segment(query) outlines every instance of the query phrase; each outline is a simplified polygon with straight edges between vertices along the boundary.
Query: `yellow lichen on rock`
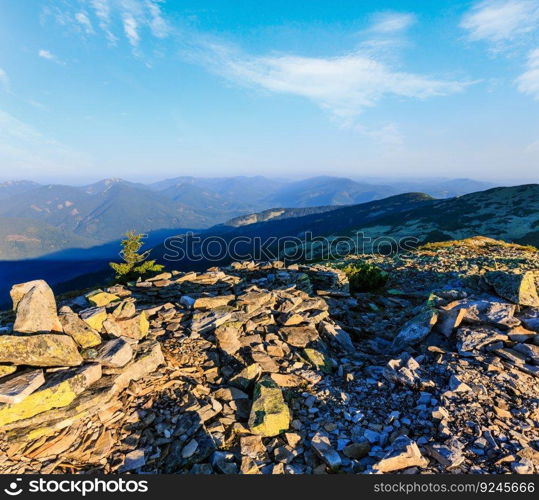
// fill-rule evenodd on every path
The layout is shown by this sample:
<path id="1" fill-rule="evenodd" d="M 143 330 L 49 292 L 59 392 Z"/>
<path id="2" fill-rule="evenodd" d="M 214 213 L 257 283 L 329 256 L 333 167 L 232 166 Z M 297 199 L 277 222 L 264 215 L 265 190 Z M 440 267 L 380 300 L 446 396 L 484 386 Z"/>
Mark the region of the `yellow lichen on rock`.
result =
<path id="1" fill-rule="evenodd" d="M 271 378 L 265 377 L 258 382 L 255 388 L 254 400 L 249 419 L 249 427 L 252 433 L 267 437 L 273 437 L 289 429 L 291 418 L 290 411 L 284 400 L 282 392 L 276 383 Z"/>
<path id="2" fill-rule="evenodd" d="M 108 305 L 115 301 L 119 301 L 121 299 L 117 295 L 106 292 L 100 291 L 90 293 L 86 296 L 87 300 L 92 304 L 97 307 L 103 307 Z"/>

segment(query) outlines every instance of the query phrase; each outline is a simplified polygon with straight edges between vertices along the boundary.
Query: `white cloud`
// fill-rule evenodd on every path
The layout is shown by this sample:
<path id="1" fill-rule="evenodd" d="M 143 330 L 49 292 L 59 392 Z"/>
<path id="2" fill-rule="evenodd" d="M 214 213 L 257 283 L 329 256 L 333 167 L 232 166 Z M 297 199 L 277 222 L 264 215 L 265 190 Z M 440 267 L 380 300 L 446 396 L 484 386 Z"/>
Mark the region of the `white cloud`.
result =
<path id="1" fill-rule="evenodd" d="M 527 65 L 527 70 L 517 78 L 517 85 L 519 91 L 532 97 L 536 100 L 539 100 L 539 47 L 529 53 Z"/>
<path id="2" fill-rule="evenodd" d="M 130 44 L 135 47 L 139 44 L 140 38 L 137 30 L 138 26 L 137 22 L 131 14 L 125 13 L 123 17 L 123 24 L 125 33 L 128 39 Z"/>
<path id="3" fill-rule="evenodd" d="M 8 92 L 10 88 L 10 84 L 8 76 L 6 72 L 1 68 L 0 69 L 0 85 L 4 90 L 4 91 Z"/>
<path id="4" fill-rule="evenodd" d="M 88 16 L 85 12 L 79 12 L 75 14 L 75 18 L 78 23 L 83 27 L 85 31 L 89 34 L 94 32 L 92 24 Z"/>
<path id="5" fill-rule="evenodd" d="M 211 42 L 205 44 L 204 49 L 192 56 L 194 61 L 202 62 L 215 72 L 240 84 L 261 88 L 271 92 L 297 95 L 308 99 L 342 120 L 348 120 L 360 114 L 365 108 L 375 106 L 381 99 L 391 96 L 422 99 L 435 96 L 441 96 L 461 92 L 470 82 L 450 81 L 396 70 L 369 55 L 358 52 L 332 58 L 319 58 L 288 55 L 250 56 L 218 43 Z"/>
<path id="6" fill-rule="evenodd" d="M 476 41 L 486 41 L 499 45 L 504 42 L 512 41 L 539 28 L 539 2 L 535 0 L 483 0 L 475 5 L 462 19 L 460 26 L 468 31 L 470 39 Z"/>
<path id="7" fill-rule="evenodd" d="M 58 64 L 66 64 L 49 51 L 45 49 L 40 49 L 38 52 L 39 57 L 43 58 L 44 59 L 49 60 Z"/>
<path id="8" fill-rule="evenodd" d="M 414 15 L 409 13 L 383 12 L 375 15 L 373 18 L 374 23 L 370 30 L 377 33 L 386 34 L 391 34 L 401 32 L 407 29 L 415 23 L 416 19 Z"/>

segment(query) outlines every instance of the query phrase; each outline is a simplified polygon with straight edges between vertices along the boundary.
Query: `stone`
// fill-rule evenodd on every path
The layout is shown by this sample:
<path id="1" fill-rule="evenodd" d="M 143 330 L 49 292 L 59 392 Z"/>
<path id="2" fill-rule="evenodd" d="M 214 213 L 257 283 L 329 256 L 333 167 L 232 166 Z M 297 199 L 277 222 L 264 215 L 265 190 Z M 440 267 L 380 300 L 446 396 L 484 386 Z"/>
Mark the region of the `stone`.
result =
<path id="1" fill-rule="evenodd" d="M 393 349 L 397 351 L 409 346 L 415 345 L 423 340 L 428 335 L 438 319 L 438 313 L 428 302 L 419 313 L 406 323 L 396 336 L 393 342 Z"/>
<path id="2" fill-rule="evenodd" d="M 276 383 L 269 377 L 264 377 L 256 384 L 253 398 L 253 402 L 249 419 L 249 428 L 253 434 L 257 434 L 261 436 L 268 437 L 276 436 L 287 430 L 290 425 L 291 417 L 289 409 L 284 400 L 282 392 Z"/>
<path id="3" fill-rule="evenodd" d="M 124 319 L 120 319 L 110 316 L 103 322 L 103 327 L 107 333 L 117 337 L 124 337 L 136 340 L 141 340 L 146 336 L 149 330 L 149 323 L 144 312 L 130 318 Z"/>
<path id="4" fill-rule="evenodd" d="M 439 318 L 437 324 L 437 330 L 445 336 L 450 337 L 455 329 L 459 327 L 466 315 L 466 308 L 457 308 L 446 311 L 442 309 L 439 314 Z"/>
<path id="5" fill-rule="evenodd" d="M 102 331 L 104 322 L 107 318 L 107 313 L 105 307 L 97 307 L 95 308 L 91 308 L 81 311 L 79 314 L 82 320 L 86 322 L 91 328 L 99 332 Z"/>
<path id="6" fill-rule="evenodd" d="M 411 467 L 418 467 L 422 468 L 428 466 L 428 461 L 422 455 L 416 443 L 405 436 L 399 436 L 392 444 L 390 451 L 379 461 L 373 465 L 373 469 L 378 472 L 384 473 L 397 471 Z"/>
<path id="7" fill-rule="evenodd" d="M 186 444 L 182 450 L 181 455 L 182 453 L 182 458 L 186 459 L 189 458 L 194 455 L 197 450 L 199 445 L 197 441 L 193 439 Z"/>
<path id="8" fill-rule="evenodd" d="M 236 299 L 234 295 L 221 295 L 223 296 L 209 297 L 201 297 L 196 299 L 193 304 L 192 308 L 200 310 L 210 310 L 214 309 L 218 307 L 225 306 L 229 304 Z"/>
<path id="9" fill-rule="evenodd" d="M 58 318 L 56 308 L 56 301 L 52 291 L 45 281 L 40 280 L 33 282 L 32 286 L 19 298 L 19 294 L 26 290 L 28 284 L 15 285 L 12 296 L 15 296 L 14 305 L 16 302 L 16 318 L 13 328 L 14 332 L 21 333 L 62 332 L 62 327 Z"/>
<path id="10" fill-rule="evenodd" d="M 123 465 L 120 467 L 119 472 L 121 473 L 134 470 L 139 469 L 144 466 L 146 462 L 145 457 L 145 449 L 138 449 L 130 452 L 126 455 Z"/>
<path id="11" fill-rule="evenodd" d="M 507 340 L 507 336 L 496 328 L 490 327 L 477 326 L 473 328 L 465 327 L 459 328 L 456 335 L 457 341 L 457 348 L 460 354 L 464 356 L 477 356 L 483 348 L 488 345 L 499 341 L 503 341 Z"/>
<path id="12" fill-rule="evenodd" d="M 260 460 L 264 459 L 267 453 L 266 447 L 264 445 L 262 441 L 262 437 L 258 435 L 252 435 L 250 436 L 242 436 L 240 439 L 240 446 L 241 454 L 248 457 L 253 459 Z"/>
<path id="13" fill-rule="evenodd" d="M 96 290 L 86 295 L 86 298 L 90 304 L 91 304 L 95 307 L 105 307 L 112 303 L 120 300 L 120 297 L 114 294 L 108 293 L 100 290 Z"/>
<path id="14" fill-rule="evenodd" d="M 454 446 L 449 446 L 438 444 L 432 444 L 428 445 L 425 445 L 425 450 L 428 455 L 433 458 L 447 470 L 455 469 L 463 463 L 465 458 L 461 452 L 461 448 Z"/>
<path id="15" fill-rule="evenodd" d="M 10 404 L 19 403 L 45 383 L 45 380 L 43 370 L 32 370 L 9 378 L 0 382 L 0 403 L 6 403 Z"/>
<path id="16" fill-rule="evenodd" d="M 398 358 L 390 360 L 384 368 L 382 374 L 387 380 L 410 387 L 414 389 L 419 389 L 428 387 L 433 385 L 432 381 L 427 380 L 422 376 L 422 372 L 418 363 L 409 353 L 404 353 Z"/>
<path id="17" fill-rule="evenodd" d="M 350 336 L 350 334 L 340 327 L 324 321 L 320 325 L 321 332 L 327 338 L 335 345 L 339 347 L 343 350 L 349 352 L 354 352 L 355 348 Z"/>
<path id="18" fill-rule="evenodd" d="M 532 344 L 527 344 L 522 343 L 514 345 L 513 349 L 523 355 L 535 365 L 539 365 L 539 346 Z"/>
<path id="19" fill-rule="evenodd" d="M 500 348 L 492 351 L 502 358 L 507 360 L 516 365 L 522 365 L 526 364 L 527 357 L 523 355 L 519 352 L 513 349 L 509 348 Z"/>
<path id="20" fill-rule="evenodd" d="M 114 392 L 117 393 L 127 387 L 131 381 L 136 381 L 153 372 L 161 365 L 165 363 L 165 360 L 159 342 L 151 342 L 146 345 L 141 347 L 140 351 L 134 361 L 125 366 L 122 371 L 114 380 Z"/>
<path id="21" fill-rule="evenodd" d="M 78 351 L 76 343 L 70 336 L 57 334 L 39 334 L 22 336 L 0 335 L 0 362 L 11 363 L 17 365 L 26 365 L 43 367 L 62 366 L 77 366 L 81 364 L 83 360 Z"/>
<path id="22" fill-rule="evenodd" d="M 471 391 L 471 388 L 465 383 L 460 380 L 460 378 L 455 375 L 451 375 L 450 379 L 449 380 L 449 387 L 451 391 L 456 392 L 464 392 Z"/>
<path id="23" fill-rule="evenodd" d="M 311 445 L 316 454 L 320 457 L 329 468 L 335 470 L 339 468 L 343 464 L 339 454 L 331 445 L 329 438 L 325 435 L 319 432 L 317 432 L 313 437 L 311 441 Z"/>
<path id="24" fill-rule="evenodd" d="M 40 287 L 45 288 L 49 285 L 43 280 L 34 280 L 31 281 L 13 285 L 10 291 L 10 296 L 13 304 L 12 309 L 16 312 L 18 305 L 20 301 L 32 288 L 36 287 Z"/>
<path id="25" fill-rule="evenodd" d="M 228 354 L 233 356 L 242 346 L 240 339 L 240 333 L 236 328 L 224 326 L 220 326 L 215 330 L 215 334 L 217 342 L 218 347 Z"/>
<path id="26" fill-rule="evenodd" d="M 106 367 L 120 368 L 126 365 L 133 357 L 133 350 L 130 344 L 120 337 L 109 341 L 105 343 L 97 350 L 97 354 L 93 361 L 95 361 Z"/>
<path id="27" fill-rule="evenodd" d="M 29 418 L 51 409 L 56 408 L 60 408 L 69 405 L 80 394 L 89 387 L 101 377 L 101 368 L 99 364 L 87 364 L 80 367 L 63 370 L 52 375 L 47 382 L 34 392 L 28 396 L 20 403 L 0 405 L 0 426 L 5 425 L 20 420 Z"/>
<path id="28" fill-rule="evenodd" d="M 521 273 L 510 273 L 498 271 L 493 271 L 485 274 L 485 279 L 494 289 L 498 295 L 518 305 L 534 307 L 539 307 L 539 297 L 537 293 L 536 282 L 537 273 L 532 271 Z"/>
<path id="29" fill-rule="evenodd" d="M 254 363 L 249 365 L 229 380 L 230 384 L 239 388 L 243 390 L 248 390 L 251 385 L 259 378 L 262 373 L 262 368 L 256 363 Z"/>
<path id="30" fill-rule="evenodd" d="M 317 331 L 314 327 L 310 326 L 292 326 L 288 327 L 281 327 L 279 331 L 282 336 L 284 341 L 293 346 L 302 348 L 307 346 L 311 342 L 317 339 L 319 335 Z"/>
<path id="31" fill-rule="evenodd" d="M 343 454 L 347 457 L 353 459 L 358 460 L 368 455 L 371 449 L 371 445 L 367 440 L 362 442 L 357 442 L 351 443 L 345 446 L 343 450 Z"/>
<path id="32" fill-rule="evenodd" d="M 59 317 L 64 333 L 72 337 L 79 346 L 83 348 L 90 348 L 99 345 L 102 340 L 98 332 L 88 325 L 88 323 L 83 320 L 69 308 L 62 308 Z"/>
<path id="33" fill-rule="evenodd" d="M 519 320 L 513 317 L 516 310 L 516 305 L 505 302 L 495 298 L 490 299 L 466 299 L 456 302 L 455 308 L 464 308 L 466 312 L 463 320 L 469 323 L 475 323 L 491 325 L 496 327 L 511 328 L 520 324 Z"/>
<path id="34" fill-rule="evenodd" d="M 207 311 L 199 312 L 195 312 L 192 317 L 191 326 L 191 332 L 196 333 L 203 334 L 208 332 L 229 321 L 232 316 L 232 309 L 227 306 L 222 306 L 222 307 Z"/>
<path id="35" fill-rule="evenodd" d="M 521 326 L 516 326 L 518 327 L 513 328 L 507 332 L 507 335 L 510 340 L 515 342 L 522 343 L 528 341 L 533 341 L 539 337 L 535 331 L 529 330 Z"/>
<path id="36" fill-rule="evenodd" d="M 330 360 L 326 357 L 324 353 L 315 349 L 309 348 L 305 348 L 303 352 L 304 352 L 306 359 L 318 370 L 320 370 L 326 373 L 330 373 L 332 370 L 332 364 Z"/>

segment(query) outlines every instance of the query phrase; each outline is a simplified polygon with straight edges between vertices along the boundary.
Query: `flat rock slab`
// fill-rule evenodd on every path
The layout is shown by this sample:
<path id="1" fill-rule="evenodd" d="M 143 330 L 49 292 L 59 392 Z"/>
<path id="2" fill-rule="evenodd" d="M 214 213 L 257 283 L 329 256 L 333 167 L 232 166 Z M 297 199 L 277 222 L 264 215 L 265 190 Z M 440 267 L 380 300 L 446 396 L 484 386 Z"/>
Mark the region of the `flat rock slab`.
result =
<path id="1" fill-rule="evenodd" d="M 107 367 L 120 368 L 126 365 L 133 357 L 133 350 L 130 344 L 121 338 L 117 338 L 109 341 L 105 343 L 98 349 L 98 353 L 94 360 L 103 366 Z"/>
<path id="2" fill-rule="evenodd" d="M 13 328 L 14 332 L 27 333 L 52 332 L 62 332 L 62 327 L 57 315 L 56 302 L 52 289 L 43 281 L 39 280 L 31 283 L 34 285 L 28 289 L 28 284 L 16 285 L 15 292 L 12 288 L 12 296 L 16 305 L 16 319 Z M 20 297 L 23 292 L 25 293 Z"/>
<path id="3" fill-rule="evenodd" d="M 147 334 L 149 330 L 149 323 L 144 312 L 131 318 L 125 319 L 119 319 L 113 316 L 110 316 L 104 321 L 103 326 L 107 333 L 119 337 L 124 337 L 136 340 L 143 339 Z"/>
<path id="4" fill-rule="evenodd" d="M 91 294 L 86 295 L 86 299 L 94 306 L 99 307 L 103 307 L 120 300 L 120 297 L 114 294 L 109 293 L 98 290 L 90 293 Z"/>
<path id="5" fill-rule="evenodd" d="M 80 316 L 82 320 L 86 322 L 90 327 L 99 332 L 103 329 L 103 324 L 107 317 L 107 310 L 103 307 L 95 307 L 93 308 L 86 309 L 80 312 Z"/>
<path id="6" fill-rule="evenodd" d="M 428 465 L 428 461 L 422 455 L 416 443 L 405 436 L 401 436 L 394 441 L 392 445 L 392 449 L 387 453 L 385 457 L 373 466 L 373 469 L 378 472 L 386 473 L 404 469 L 411 467 L 425 467 Z"/>
<path id="7" fill-rule="evenodd" d="M 35 370 L 11 377 L 0 384 L 0 403 L 6 403 L 10 404 L 19 403 L 45 383 L 45 380 L 43 370 Z"/>
<path id="8" fill-rule="evenodd" d="M 60 408 L 68 405 L 81 393 L 101 377 L 101 366 L 98 364 L 90 364 L 77 368 L 66 369 L 56 373 L 43 385 L 39 389 L 28 396 L 21 402 L 13 404 L 8 404 L 0 405 L 0 426 L 6 425 L 16 421 L 33 417 L 41 413 L 54 408 Z"/>
<path id="9" fill-rule="evenodd" d="M 24 335 L 20 336 L 10 335 L 4 335 L 0 336 L 0 362 L 11 363 L 15 365 L 26 365 L 42 367 L 51 367 L 58 366 L 62 367 L 71 366 L 77 366 L 81 364 L 83 359 L 79 353 L 75 342 L 69 335 L 51 334 L 40 334 L 36 335 Z"/>

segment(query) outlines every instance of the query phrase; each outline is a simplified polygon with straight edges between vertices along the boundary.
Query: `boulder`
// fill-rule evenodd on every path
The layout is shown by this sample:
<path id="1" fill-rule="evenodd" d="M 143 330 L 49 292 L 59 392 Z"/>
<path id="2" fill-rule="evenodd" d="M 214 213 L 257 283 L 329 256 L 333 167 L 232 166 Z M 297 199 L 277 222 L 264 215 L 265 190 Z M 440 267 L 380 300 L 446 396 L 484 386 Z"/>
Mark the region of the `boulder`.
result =
<path id="1" fill-rule="evenodd" d="M 304 353 L 307 360 L 318 370 L 320 370 L 326 373 L 331 373 L 332 369 L 332 364 L 330 359 L 322 352 L 318 350 L 310 348 L 305 348 Z"/>
<path id="2" fill-rule="evenodd" d="M 76 343 L 70 336 L 57 334 L 38 334 L 21 336 L 9 335 L 4 335 L 0 336 L 0 362 L 11 363 L 17 365 L 25 365 L 45 367 L 62 366 L 77 366 L 81 364 L 83 360 L 78 351 Z"/>
<path id="3" fill-rule="evenodd" d="M 225 352 L 230 355 L 234 355 L 242 346 L 239 338 L 241 333 L 235 328 L 231 327 L 221 326 L 216 329 L 215 334 L 217 342 L 218 347 Z"/>
<path id="4" fill-rule="evenodd" d="M 191 332 L 202 334 L 208 332 L 229 321 L 232 316 L 232 309 L 227 306 L 224 306 L 217 308 L 210 311 L 196 312 L 193 315 L 191 323 Z"/>
<path id="5" fill-rule="evenodd" d="M 252 433 L 265 437 L 276 436 L 289 429 L 291 418 L 289 409 L 284 400 L 282 392 L 276 383 L 269 377 L 264 377 L 256 384 L 254 394 L 248 426 Z"/>
<path id="6" fill-rule="evenodd" d="M 474 328 L 465 327 L 459 328 L 456 335 L 457 339 L 457 349 L 462 356 L 476 356 L 480 353 L 481 349 L 493 343 L 500 341 L 505 341 L 509 338 L 505 334 L 495 328 L 486 326 L 484 327 L 478 326 Z"/>
<path id="7" fill-rule="evenodd" d="M 494 289 L 498 295 L 516 304 L 524 306 L 539 307 L 539 297 L 537 293 L 536 283 L 535 281 L 537 273 L 532 271 L 521 273 L 510 273 L 498 271 L 493 271 L 485 274 L 485 279 Z"/>
<path id="8" fill-rule="evenodd" d="M 10 377 L 0 383 L 0 403 L 6 403 L 10 404 L 19 403 L 45 383 L 43 370 L 33 370 Z"/>
<path id="9" fill-rule="evenodd" d="M 133 350 L 130 344 L 120 337 L 109 341 L 105 343 L 98 349 L 97 354 L 93 361 L 95 361 L 106 367 L 120 368 L 126 365 L 133 357 Z"/>
<path id="10" fill-rule="evenodd" d="M 58 318 L 57 314 L 55 297 L 52 291 L 45 281 L 39 280 L 36 281 L 14 286 L 11 291 L 14 305 L 16 309 L 16 318 L 13 328 L 14 332 L 27 333 L 52 332 L 62 332 L 62 327 Z"/>
<path id="11" fill-rule="evenodd" d="M 234 376 L 230 379 L 229 383 L 243 390 L 247 390 L 260 376 L 262 374 L 262 370 L 259 364 L 255 363 L 249 365 Z"/>
<path id="12" fill-rule="evenodd" d="M 80 394 L 101 377 L 101 367 L 97 364 L 88 364 L 81 367 L 63 370 L 52 375 L 49 380 L 36 391 L 29 395 L 20 403 L 0 405 L 0 427 L 16 421 L 29 418 L 51 409 L 64 407 L 68 405 Z"/>
<path id="13" fill-rule="evenodd" d="M 102 340 L 98 332 L 89 326 L 89 324 L 82 319 L 68 307 L 63 307 L 60 312 L 59 318 L 65 333 L 73 338 L 78 345 L 83 348 L 88 348 L 96 346 L 100 344 Z"/>
<path id="14" fill-rule="evenodd" d="M 310 326 L 297 326 L 281 327 L 279 331 L 282 336 L 284 341 L 293 346 L 302 348 L 307 346 L 309 343 L 318 339 L 319 335 L 315 327 L 308 325 Z"/>

